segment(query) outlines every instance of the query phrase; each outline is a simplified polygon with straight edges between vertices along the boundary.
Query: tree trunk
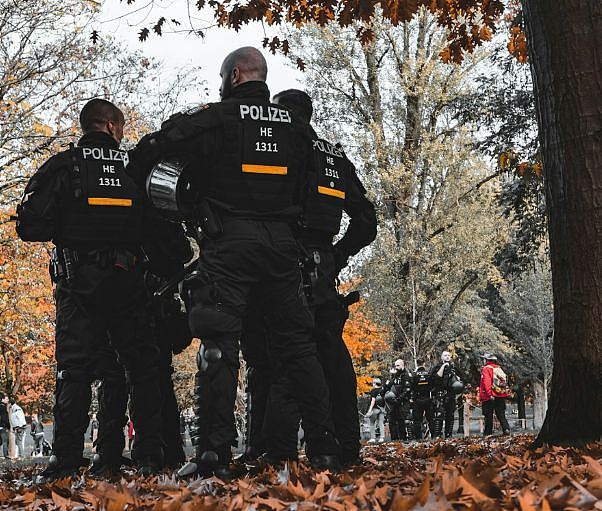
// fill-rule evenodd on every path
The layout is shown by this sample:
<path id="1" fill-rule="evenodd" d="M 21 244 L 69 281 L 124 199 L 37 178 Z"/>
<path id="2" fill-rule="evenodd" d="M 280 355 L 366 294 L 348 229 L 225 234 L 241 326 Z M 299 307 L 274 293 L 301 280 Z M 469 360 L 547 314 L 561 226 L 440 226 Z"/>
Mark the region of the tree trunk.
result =
<path id="1" fill-rule="evenodd" d="M 538 379 L 534 379 L 532 383 L 533 387 L 533 425 L 536 430 L 538 430 L 543 426 L 547 405 L 547 392 L 544 383 Z"/>
<path id="2" fill-rule="evenodd" d="M 525 400 L 524 389 L 522 383 L 518 387 L 515 394 L 515 399 L 517 403 L 517 409 L 519 422 L 523 428 L 526 428 L 526 413 Z"/>
<path id="3" fill-rule="evenodd" d="M 545 177 L 553 284 L 554 308 L 554 366 L 548 412 L 536 443 L 561 444 L 579 444 L 600 439 L 602 429 L 600 390 L 602 386 L 602 183 L 602 5 L 599 0 L 522 0 L 529 48 Z"/>

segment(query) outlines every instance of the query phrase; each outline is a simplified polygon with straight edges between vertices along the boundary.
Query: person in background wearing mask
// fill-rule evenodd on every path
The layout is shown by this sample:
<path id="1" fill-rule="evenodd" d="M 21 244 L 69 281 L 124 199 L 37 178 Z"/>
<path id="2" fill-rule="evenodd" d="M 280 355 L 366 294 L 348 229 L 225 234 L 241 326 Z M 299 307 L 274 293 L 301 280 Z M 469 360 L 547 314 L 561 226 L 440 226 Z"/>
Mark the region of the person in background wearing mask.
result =
<path id="1" fill-rule="evenodd" d="M 405 362 L 401 359 L 397 359 L 394 363 L 394 367 L 391 369 L 390 378 L 385 385 L 384 391 L 384 395 L 388 408 L 388 418 L 391 440 L 408 440 L 407 427 L 406 427 L 410 412 L 410 373 L 405 368 Z"/>
<path id="2" fill-rule="evenodd" d="M 443 425 L 445 422 L 445 437 L 449 438 L 453 435 L 454 413 L 457 406 L 456 401 L 456 382 L 461 381 L 458 375 L 450 351 L 443 351 L 441 355 L 441 362 L 433 367 L 430 373 L 431 381 L 433 386 L 431 395 L 433 404 L 433 425 L 434 429 L 432 433 L 434 437 L 441 437 L 443 433 Z"/>

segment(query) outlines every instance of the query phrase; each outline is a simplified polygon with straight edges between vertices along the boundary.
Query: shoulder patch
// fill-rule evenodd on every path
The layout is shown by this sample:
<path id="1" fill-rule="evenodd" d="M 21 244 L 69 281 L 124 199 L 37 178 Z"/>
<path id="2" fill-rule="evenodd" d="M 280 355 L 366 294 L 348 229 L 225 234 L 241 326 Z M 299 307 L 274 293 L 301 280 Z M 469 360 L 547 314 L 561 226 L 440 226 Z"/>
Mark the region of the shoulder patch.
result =
<path id="1" fill-rule="evenodd" d="M 195 106 L 185 111 L 185 114 L 190 116 L 196 114 L 209 108 L 210 108 L 210 104 L 201 104 L 196 106 Z"/>

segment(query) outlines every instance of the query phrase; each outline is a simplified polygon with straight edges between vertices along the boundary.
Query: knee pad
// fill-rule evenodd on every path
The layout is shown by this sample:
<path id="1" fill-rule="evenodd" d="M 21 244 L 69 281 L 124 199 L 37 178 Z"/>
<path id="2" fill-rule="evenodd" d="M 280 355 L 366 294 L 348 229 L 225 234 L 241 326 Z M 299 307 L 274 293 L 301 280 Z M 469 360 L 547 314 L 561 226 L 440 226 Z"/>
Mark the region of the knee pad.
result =
<path id="1" fill-rule="evenodd" d="M 214 342 L 204 340 L 197 354 L 197 367 L 201 373 L 207 373 L 221 361 L 223 356 L 222 350 L 216 346 Z"/>

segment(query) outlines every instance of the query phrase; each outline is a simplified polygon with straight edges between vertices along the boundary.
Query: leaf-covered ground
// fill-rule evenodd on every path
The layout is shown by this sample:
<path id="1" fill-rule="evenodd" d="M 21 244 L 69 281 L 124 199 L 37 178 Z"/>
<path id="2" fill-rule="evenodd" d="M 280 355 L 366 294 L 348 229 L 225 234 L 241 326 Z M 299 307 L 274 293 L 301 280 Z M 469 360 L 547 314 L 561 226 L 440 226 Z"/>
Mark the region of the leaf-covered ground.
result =
<path id="1" fill-rule="evenodd" d="M 595 444 L 584 450 L 556 448 L 527 450 L 532 437 L 526 435 L 483 439 L 459 439 L 407 446 L 391 443 L 363 448 L 364 463 L 340 474 L 314 473 L 302 461 L 280 469 L 265 467 L 249 470 L 243 466 L 238 467 L 240 478 L 227 483 L 214 478 L 178 483 L 169 474 L 146 479 L 126 474 L 119 480 L 111 481 L 94 480 L 83 475 L 73 481 L 65 480 L 46 485 L 31 485 L 34 467 L 4 470 L 0 484 L 0 509 L 55 510 L 170 510 L 286 510 L 306 511 L 315 510 L 340 511 L 366 509 L 373 510 L 482 510 L 515 509 L 523 511 L 581 509 L 602 510 L 602 444 Z"/>

